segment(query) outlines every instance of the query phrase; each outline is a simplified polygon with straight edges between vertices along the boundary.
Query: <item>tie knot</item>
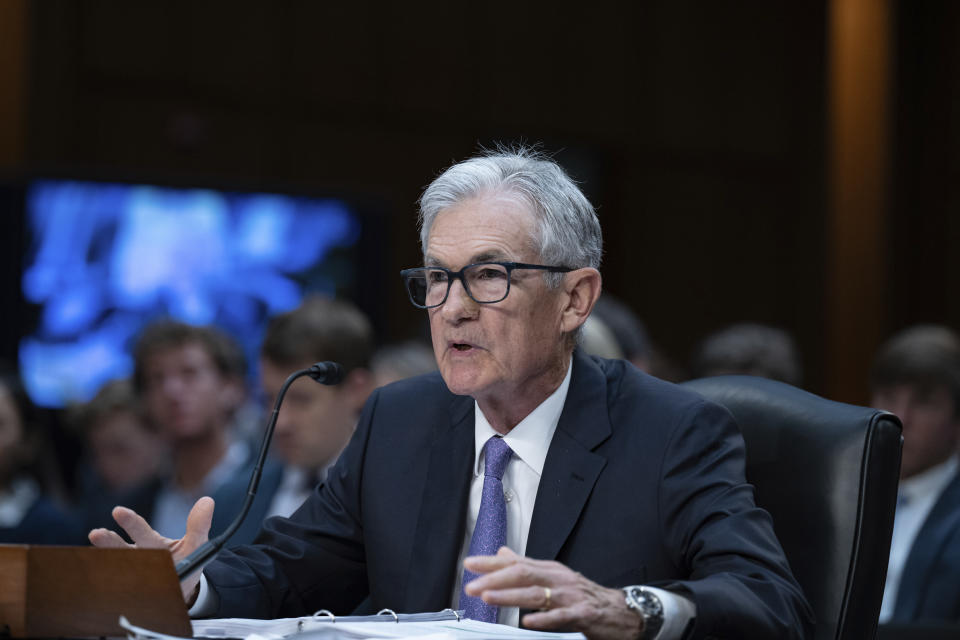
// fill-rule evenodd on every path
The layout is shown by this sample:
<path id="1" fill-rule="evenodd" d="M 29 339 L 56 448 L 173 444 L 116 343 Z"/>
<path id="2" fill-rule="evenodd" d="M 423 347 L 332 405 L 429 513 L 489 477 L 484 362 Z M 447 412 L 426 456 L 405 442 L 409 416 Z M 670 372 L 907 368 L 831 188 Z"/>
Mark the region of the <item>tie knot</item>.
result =
<path id="1" fill-rule="evenodd" d="M 501 480 L 507 464 L 513 452 L 507 443 L 501 437 L 493 436 L 486 443 L 484 447 L 485 453 L 485 475 L 495 477 L 499 480 Z"/>

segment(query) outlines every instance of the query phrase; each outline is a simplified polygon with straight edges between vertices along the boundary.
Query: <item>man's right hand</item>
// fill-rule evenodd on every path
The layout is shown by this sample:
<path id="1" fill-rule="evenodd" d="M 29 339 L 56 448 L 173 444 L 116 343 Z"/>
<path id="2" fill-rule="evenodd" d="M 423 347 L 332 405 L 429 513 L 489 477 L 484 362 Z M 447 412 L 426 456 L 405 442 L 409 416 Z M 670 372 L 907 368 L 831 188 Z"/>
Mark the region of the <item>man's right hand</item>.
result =
<path id="1" fill-rule="evenodd" d="M 115 507 L 112 513 L 115 520 L 133 541 L 132 545 L 115 532 L 104 528 L 95 529 L 89 532 L 88 537 L 94 546 L 106 548 L 155 548 L 168 549 L 171 553 L 174 564 L 186 557 L 208 540 L 214 509 L 214 501 L 209 497 L 203 497 L 198 500 L 191 510 L 186 523 L 186 532 L 183 538 L 176 540 L 164 537 L 150 527 L 146 520 L 135 512 L 125 507 Z M 185 601 L 190 605 L 196 597 L 201 572 L 197 572 L 180 582 Z"/>

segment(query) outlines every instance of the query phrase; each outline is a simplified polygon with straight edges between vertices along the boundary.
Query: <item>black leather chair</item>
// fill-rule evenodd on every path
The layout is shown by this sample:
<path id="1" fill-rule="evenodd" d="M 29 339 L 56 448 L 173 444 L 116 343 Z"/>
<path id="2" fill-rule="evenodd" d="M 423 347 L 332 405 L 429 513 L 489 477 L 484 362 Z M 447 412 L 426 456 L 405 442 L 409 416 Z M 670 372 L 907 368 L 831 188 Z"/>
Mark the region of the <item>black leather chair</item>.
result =
<path id="1" fill-rule="evenodd" d="M 757 503 L 771 513 L 776 531 L 791 566 L 817 617 L 816 639 L 874 638 L 882 598 L 896 500 L 902 439 L 900 420 L 891 413 L 831 401 L 776 381 L 746 376 L 722 376 L 689 381 L 683 385 L 726 407 L 737 420 L 746 441 L 746 472 L 748 481 L 756 487 Z"/>

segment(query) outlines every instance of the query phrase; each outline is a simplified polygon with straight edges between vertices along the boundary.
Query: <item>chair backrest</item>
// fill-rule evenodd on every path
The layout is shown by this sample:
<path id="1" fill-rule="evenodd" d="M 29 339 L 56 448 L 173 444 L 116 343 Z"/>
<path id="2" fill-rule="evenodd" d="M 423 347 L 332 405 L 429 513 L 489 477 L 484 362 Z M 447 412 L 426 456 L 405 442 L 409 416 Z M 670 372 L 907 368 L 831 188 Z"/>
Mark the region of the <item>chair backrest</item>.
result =
<path id="1" fill-rule="evenodd" d="M 728 409 L 740 425 L 746 444 L 746 476 L 756 488 L 757 503 L 772 515 L 775 529 L 793 571 L 817 617 L 817 639 L 874 638 L 882 598 L 896 501 L 902 440 L 900 419 L 887 412 L 831 401 L 779 382 L 747 376 L 724 376 L 687 381 L 684 385 Z"/>

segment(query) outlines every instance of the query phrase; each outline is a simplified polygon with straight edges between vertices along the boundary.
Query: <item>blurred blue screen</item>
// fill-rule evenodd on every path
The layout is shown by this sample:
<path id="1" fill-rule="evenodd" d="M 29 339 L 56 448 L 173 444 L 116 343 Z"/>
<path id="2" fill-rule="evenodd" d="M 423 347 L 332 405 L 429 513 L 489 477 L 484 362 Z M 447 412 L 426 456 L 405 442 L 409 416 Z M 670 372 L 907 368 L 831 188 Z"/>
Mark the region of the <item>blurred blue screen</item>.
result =
<path id="1" fill-rule="evenodd" d="M 145 324 L 165 316 L 193 324 L 215 324 L 240 341 L 250 360 L 256 353 L 267 321 L 272 315 L 294 308 L 306 292 L 337 293 L 351 288 L 356 277 L 355 252 L 361 229 L 360 216 L 342 200 L 305 198 L 285 195 L 62 180 L 34 181 L 27 189 L 28 247 L 22 282 L 23 298 L 36 309 L 35 330 L 20 341 L 18 359 L 25 386 L 34 403 L 50 408 L 88 400 L 104 382 L 132 373 L 130 348 Z"/>

